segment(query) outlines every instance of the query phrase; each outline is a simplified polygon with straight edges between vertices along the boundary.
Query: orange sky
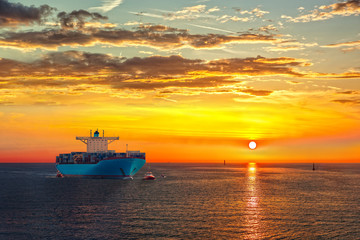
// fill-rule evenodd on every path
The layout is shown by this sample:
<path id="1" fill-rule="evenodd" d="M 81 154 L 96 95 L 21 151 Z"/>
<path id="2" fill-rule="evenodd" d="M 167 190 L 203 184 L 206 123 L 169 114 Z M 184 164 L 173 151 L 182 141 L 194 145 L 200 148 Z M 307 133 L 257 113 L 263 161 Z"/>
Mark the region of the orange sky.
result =
<path id="1" fill-rule="evenodd" d="M 163 1 L 153 1 L 151 6 L 128 1 L 109 7 L 95 7 L 81 1 L 70 4 L 62 1 L 42 8 L 48 11 L 40 11 L 40 2 L 31 8 L 25 1 L 19 4 L 7 1 L 9 5 L 7 15 L 0 18 L 0 126 L 0 162 L 54 162 L 56 154 L 74 151 L 86 151 L 86 145 L 75 140 L 75 136 L 88 136 L 90 129 L 104 129 L 107 136 L 119 136 L 121 140 L 111 144 L 110 149 L 124 151 L 127 143 L 130 149 L 146 152 L 148 162 L 263 162 L 360 162 L 360 71 L 358 20 L 360 8 L 349 1 L 338 3 L 319 1 L 301 6 L 294 2 L 285 1 L 289 5 L 284 12 L 279 12 L 279 7 L 266 2 L 260 6 L 250 1 L 239 7 L 233 3 L 204 3 L 175 1 L 165 6 Z M 259 144 L 255 150 L 250 150 L 247 145 L 251 139 Z M 20 17 L 19 13 L 29 13 Z"/>

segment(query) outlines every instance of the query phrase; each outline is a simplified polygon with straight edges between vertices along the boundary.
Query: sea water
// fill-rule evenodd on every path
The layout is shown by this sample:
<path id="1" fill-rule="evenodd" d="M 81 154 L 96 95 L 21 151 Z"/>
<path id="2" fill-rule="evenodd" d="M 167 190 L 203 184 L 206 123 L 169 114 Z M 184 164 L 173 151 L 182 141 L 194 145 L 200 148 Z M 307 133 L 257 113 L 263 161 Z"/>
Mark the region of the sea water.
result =
<path id="1" fill-rule="evenodd" d="M 360 164 L 316 164 L 316 170 L 312 172 L 312 164 L 259 164 L 255 165 L 237 164 L 177 164 L 173 163 L 161 164 L 153 163 L 150 168 L 157 178 L 154 182 L 141 180 L 148 167 L 140 170 L 133 180 L 64 178 L 55 178 L 56 170 L 54 164 L 0 164 L 0 239 L 237 239 L 360 239 Z M 167 178 L 159 177 L 163 173 Z"/>

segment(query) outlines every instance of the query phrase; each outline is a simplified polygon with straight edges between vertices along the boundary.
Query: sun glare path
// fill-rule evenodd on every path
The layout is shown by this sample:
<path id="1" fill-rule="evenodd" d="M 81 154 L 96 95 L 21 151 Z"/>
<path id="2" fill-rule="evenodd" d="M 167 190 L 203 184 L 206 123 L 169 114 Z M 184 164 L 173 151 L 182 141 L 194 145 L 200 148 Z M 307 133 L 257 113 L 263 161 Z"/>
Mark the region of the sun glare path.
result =
<path id="1" fill-rule="evenodd" d="M 248 171 L 250 172 L 254 172 L 252 173 L 256 172 L 256 163 L 251 162 L 251 163 L 248 164 Z"/>

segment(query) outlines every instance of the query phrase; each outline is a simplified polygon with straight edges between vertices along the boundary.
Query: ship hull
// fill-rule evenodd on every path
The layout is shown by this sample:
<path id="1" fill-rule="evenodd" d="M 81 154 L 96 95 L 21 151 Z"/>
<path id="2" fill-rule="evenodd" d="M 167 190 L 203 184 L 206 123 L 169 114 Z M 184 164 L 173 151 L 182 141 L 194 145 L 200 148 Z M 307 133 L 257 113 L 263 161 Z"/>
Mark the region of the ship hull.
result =
<path id="1" fill-rule="evenodd" d="M 59 172 L 65 177 L 80 177 L 103 178 L 133 179 L 132 178 L 138 170 L 140 170 L 145 163 L 145 159 L 135 158 L 121 158 L 117 159 L 102 160 L 96 164 L 57 164 L 56 167 Z"/>

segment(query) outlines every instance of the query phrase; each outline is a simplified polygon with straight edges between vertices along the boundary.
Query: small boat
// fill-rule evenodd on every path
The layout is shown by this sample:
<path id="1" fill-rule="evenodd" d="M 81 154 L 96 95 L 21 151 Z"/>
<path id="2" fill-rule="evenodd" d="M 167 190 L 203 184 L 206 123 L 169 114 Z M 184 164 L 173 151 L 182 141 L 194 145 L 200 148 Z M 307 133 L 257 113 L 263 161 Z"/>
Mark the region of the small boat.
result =
<path id="1" fill-rule="evenodd" d="M 315 171 L 315 164 L 313 162 L 313 166 L 312 170 Z"/>
<path id="2" fill-rule="evenodd" d="M 153 172 L 148 171 L 150 172 L 148 172 L 144 175 L 143 180 L 155 180 L 155 176 L 151 173 Z"/>
<path id="3" fill-rule="evenodd" d="M 56 176 L 58 178 L 62 178 L 63 176 L 58 170 Z"/>

